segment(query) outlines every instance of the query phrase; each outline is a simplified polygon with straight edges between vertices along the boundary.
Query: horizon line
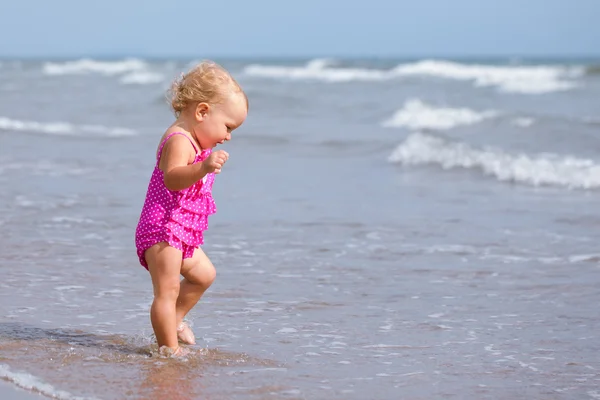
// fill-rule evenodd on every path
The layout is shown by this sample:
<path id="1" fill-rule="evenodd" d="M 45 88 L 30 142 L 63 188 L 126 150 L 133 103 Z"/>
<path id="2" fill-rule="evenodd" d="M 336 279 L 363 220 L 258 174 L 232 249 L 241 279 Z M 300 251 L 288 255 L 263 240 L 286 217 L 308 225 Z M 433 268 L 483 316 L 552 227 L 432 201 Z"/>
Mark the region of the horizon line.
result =
<path id="1" fill-rule="evenodd" d="M 121 52 L 113 53 L 97 52 L 93 53 L 56 54 L 0 54 L 0 60 L 15 61 L 22 60 L 35 61 L 89 59 L 110 60 L 134 58 L 153 60 L 182 60 L 205 59 L 219 59 L 235 61 L 252 60 L 300 60 L 323 59 L 355 60 L 362 59 L 397 60 L 438 59 L 483 59 L 496 60 L 501 59 L 505 60 L 516 59 L 534 60 L 538 59 L 551 60 L 600 60 L 600 54 L 521 54 L 516 53 L 512 54 L 506 53 L 487 54 L 483 53 L 447 54 L 440 53 L 418 54 L 336 54 L 325 55 L 321 54 L 287 54 L 282 55 L 270 54 L 208 54 L 202 55 L 180 54 L 166 54 L 132 53 Z"/>

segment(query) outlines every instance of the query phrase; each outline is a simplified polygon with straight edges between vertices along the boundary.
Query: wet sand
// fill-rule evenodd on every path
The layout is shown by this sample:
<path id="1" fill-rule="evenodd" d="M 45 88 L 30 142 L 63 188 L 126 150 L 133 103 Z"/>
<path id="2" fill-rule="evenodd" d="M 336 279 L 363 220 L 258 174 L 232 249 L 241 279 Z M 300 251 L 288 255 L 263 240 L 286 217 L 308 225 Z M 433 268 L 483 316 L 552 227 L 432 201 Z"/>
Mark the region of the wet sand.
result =
<path id="1" fill-rule="evenodd" d="M 19 388 L 12 384 L 8 383 L 4 381 L 0 381 L 0 399 L 5 400 L 37 400 L 45 398 L 44 396 L 35 393 L 29 392 Z"/>

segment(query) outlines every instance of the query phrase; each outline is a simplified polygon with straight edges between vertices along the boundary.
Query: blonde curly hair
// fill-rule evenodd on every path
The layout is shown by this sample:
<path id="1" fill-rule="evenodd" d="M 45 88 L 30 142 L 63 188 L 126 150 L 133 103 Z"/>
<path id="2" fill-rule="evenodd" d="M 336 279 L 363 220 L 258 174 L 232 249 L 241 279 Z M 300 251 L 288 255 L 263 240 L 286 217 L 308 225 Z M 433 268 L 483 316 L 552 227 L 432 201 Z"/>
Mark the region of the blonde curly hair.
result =
<path id="1" fill-rule="evenodd" d="M 236 80 L 231 76 L 227 70 L 218 64 L 210 60 L 206 60 L 201 62 L 173 82 L 168 93 L 171 107 L 178 118 L 182 111 L 192 104 L 204 102 L 211 104 L 219 104 L 224 102 L 227 98 L 233 94 L 243 94 L 248 109 L 248 98 Z"/>

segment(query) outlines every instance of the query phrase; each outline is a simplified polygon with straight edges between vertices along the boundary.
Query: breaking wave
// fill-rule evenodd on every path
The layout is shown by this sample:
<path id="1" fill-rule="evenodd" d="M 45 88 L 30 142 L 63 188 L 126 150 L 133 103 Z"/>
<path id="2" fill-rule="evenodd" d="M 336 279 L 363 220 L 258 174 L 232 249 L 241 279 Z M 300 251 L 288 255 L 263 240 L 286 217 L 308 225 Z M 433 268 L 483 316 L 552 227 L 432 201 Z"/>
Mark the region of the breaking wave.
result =
<path id="1" fill-rule="evenodd" d="M 578 85 L 576 79 L 585 74 L 586 70 L 580 66 L 538 65 L 498 65 L 466 64 L 441 60 L 424 60 L 416 62 L 400 64 L 391 69 L 387 69 L 344 67 L 338 67 L 333 59 L 315 59 L 304 65 L 297 66 L 252 64 L 245 67 L 243 73 L 248 76 L 274 79 L 313 80 L 330 82 L 373 81 L 385 81 L 402 78 L 407 79 L 413 77 L 430 77 L 466 81 L 470 82 L 476 87 L 496 87 L 499 91 L 528 94 L 538 94 L 572 89 Z"/>
<path id="2" fill-rule="evenodd" d="M 592 189 L 600 187 L 600 165 L 592 160 L 544 153 L 531 155 L 527 154 L 510 154 L 499 149 L 489 148 L 478 149 L 461 142 L 453 142 L 437 137 L 420 133 L 412 133 L 404 142 L 399 145 L 389 157 L 389 162 L 407 165 L 436 165 L 445 170 L 457 168 L 473 169 L 481 171 L 486 175 L 495 177 L 498 181 L 509 181 L 527 184 L 535 186 L 548 185 L 559 186 L 576 189 Z"/>

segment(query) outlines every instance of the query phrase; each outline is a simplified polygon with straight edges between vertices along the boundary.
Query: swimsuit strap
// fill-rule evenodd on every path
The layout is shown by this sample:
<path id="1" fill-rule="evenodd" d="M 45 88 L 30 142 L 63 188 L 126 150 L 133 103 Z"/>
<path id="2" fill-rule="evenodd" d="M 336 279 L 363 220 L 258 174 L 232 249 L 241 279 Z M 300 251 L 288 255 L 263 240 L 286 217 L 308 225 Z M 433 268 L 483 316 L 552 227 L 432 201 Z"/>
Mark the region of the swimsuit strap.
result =
<path id="1" fill-rule="evenodd" d="M 195 151 L 196 155 L 198 155 L 198 151 L 195 145 L 191 139 L 188 136 L 181 132 L 173 132 L 167 136 L 162 142 L 160 145 L 159 150 L 157 154 L 157 163 L 158 161 L 159 163 L 163 148 L 167 141 L 169 139 L 173 136 L 177 134 L 183 135 L 184 136 L 189 140 Z"/>

